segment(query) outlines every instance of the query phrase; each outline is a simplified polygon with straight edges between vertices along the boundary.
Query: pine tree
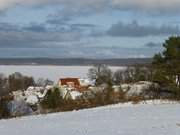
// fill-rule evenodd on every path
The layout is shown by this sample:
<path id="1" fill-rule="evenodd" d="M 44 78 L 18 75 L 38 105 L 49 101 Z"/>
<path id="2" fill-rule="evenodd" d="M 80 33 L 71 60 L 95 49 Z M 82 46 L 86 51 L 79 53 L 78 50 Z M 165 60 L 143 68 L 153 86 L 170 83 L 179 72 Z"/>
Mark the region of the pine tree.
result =
<path id="1" fill-rule="evenodd" d="M 176 96 L 180 97 L 180 37 L 170 37 L 163 45 L 164 49 L 165 50 L 161 53 L 155 55 L 153 59 L 154 73 L 153 80 L 159 83 L 167 88 L 176 94 Z"/>

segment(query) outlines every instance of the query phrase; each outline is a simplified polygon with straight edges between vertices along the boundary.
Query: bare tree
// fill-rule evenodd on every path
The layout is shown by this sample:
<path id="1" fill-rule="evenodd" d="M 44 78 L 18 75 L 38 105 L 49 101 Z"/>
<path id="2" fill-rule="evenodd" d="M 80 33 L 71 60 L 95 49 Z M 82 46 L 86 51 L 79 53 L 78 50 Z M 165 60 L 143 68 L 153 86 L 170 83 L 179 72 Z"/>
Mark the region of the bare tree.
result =
<path id="1" fill-rule="evenodd" d="M 54 82 L 48 79 L 40 78 L 36 81 L 36 85 L 39 86 L 44 87 L 48 85 L 53 85 Z"/>
<path id="2" fill-rule="evenodd" d="M 124 71 L 120 70 L 119 70 L 115 71 L 115 73 L 113 75 L 113 81 L 115 84 L 119 84 L 124 82 Z"/>
<path id="3" fill-rule="evenodd" d="M 7 78 L 4 74 L 0 74 L 0 96 L 1 96 L 5 95 L 9 93 L 8 86 Z"/>
<path id="4" fill-rule="evenodd" d="M 95 84 L 98 85 L 100 85 L 104 83 L 110 83 L 108 82 L 112 81 L 112 73 L 111 69 L 108 68 L 108 66 L 101 64 L 97 65 L 96 65 L 89 69 L 88 76 L 91 80 L 95 80 Z"/>

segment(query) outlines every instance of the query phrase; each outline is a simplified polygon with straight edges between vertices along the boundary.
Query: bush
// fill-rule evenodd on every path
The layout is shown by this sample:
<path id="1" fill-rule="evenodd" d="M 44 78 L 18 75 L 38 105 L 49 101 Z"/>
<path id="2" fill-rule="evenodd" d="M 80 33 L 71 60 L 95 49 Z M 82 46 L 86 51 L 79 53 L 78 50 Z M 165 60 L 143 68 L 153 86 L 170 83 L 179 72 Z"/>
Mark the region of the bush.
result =
<path id="1" fill-rule="evenodd" d="M 4 118 L 8 118 L 10 116 L 7 105 L 7 101 L 1 100 L 0 101 L 0 119 Z"/>
<path id="2" fill-rule="evenodd" d="M 13 100 L 9 102 L 8 105 L 8 109 L 11 116 L 14 117 L 28 115 L 32 114 L 33 112 L 32 108 L 23 100 Z"/>
<path id="3" fill-rule="evenodd" d="M 126 100 L 125 95 L 126 97 L 126 92 L 125 92 L 121 90 L 118 92 L 118 97 L 120 102 L 125 102 Z"/>
<path id="4" fill-rule="evenodd" d="M 55 109 L 61 106 L 62 104 L 62 100 L 63 102 L 62 95 L 61 97 L 60 92 L 58 88 L 54 88 L 56 89 L 50 90 L 48 91 L 44 99 L 41 103 L 43 107 L 49 109 L 47 108 L 51 109 Z"/>
<path id="5" fill-rule="evenodd" d="M 132 101 L 133 104 L 137 104 L 145 99 L 141 96 L 133 96 L 128 100 Z"/>

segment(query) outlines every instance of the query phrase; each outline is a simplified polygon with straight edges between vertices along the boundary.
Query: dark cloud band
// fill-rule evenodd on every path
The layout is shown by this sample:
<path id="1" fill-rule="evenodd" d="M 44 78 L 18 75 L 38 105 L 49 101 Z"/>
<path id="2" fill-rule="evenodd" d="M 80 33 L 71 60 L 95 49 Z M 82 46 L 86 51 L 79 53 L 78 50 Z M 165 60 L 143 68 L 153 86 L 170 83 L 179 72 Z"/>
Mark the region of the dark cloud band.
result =
<path id="1" fill-rule="evenodd" d="M 161 25 L 160 27 L 153 25 L 141 25 L 136 21 L 132 21 L 134 22 L 127 24 L 123 24 L 125 23 L 120 22 L 116 24 L 113 24 L 109 30 L 107 32 L 108 35 L 114 37 L 137 37 L 154 36 L 161 36 L 176 35 L 180 35 L 180 31 L 179 27 L 170 26 L 166 25 Z"/>

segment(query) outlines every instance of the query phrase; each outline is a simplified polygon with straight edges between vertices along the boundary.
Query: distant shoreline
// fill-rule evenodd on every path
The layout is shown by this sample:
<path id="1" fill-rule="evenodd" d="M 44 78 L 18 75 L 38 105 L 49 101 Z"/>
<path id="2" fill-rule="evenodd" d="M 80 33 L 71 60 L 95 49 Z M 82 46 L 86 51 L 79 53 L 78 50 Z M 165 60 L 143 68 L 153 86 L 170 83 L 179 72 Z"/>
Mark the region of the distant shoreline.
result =
<path id="1" fill-rule="evenodd" d="M 76 58 L 0 58 L 0 65 L 7 65 L 24 66 L 22 65 L 27 66 L 91 66 L 97 64 L 105 64 L 111 66 L 124 66 L 139 65 L 146 65 L 151 63 L 152 59 L 153 58 L 130 58 L 112 59 L 94 59 Z"/>
<path id="2" fill-rule="evenodd" d="M 38 80 L 40 78 L 47 78 L 55 82 L 56 82 L 60 79 L 59 78 L 73 77 L 80 78 L 87 78 L 87 76 L 89 69 L 93 66 L 63 66 L 53 65 L 47 66 L 43 65 L 37 66 L 39 65 L 34 66 L 28 65 L 0 65 L 0 74 L 4 74 L 6 76 L 10 75 L 16 72 L 18 72 L 22 74 L 27 76 L 31 76 L 36 80 Z M 119 70 L 123 70 L 127 68 L 124 66 L 109 66 L 109 67 L 113 72 Z"/>

